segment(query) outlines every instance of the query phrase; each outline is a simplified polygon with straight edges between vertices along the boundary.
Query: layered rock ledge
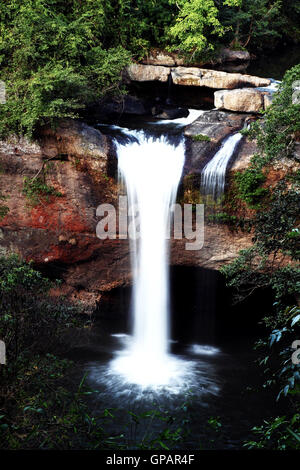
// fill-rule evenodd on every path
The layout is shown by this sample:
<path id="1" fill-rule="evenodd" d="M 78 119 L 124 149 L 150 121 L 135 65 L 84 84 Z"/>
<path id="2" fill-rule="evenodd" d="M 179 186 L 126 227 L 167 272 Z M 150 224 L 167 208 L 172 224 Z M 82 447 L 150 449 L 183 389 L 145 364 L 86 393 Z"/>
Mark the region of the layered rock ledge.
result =
<path id="1" fill-rule="evenodd" d="M 216 89 L 230 89 L 246 87 L 265 87 L 270 85 L 271 81 L 267 79 L 249 75 L 237 73 L 232 73 L 195 67 L 184 67 L 180 66 L 176 67 L 172 67 L 138 64 L 133 64 L 126 68 L 127 77 L 132 81 L 141 82 L 155 81 L 164 82 L 168 82 L 170 75 L 174 85 L 206 87 Z"/>

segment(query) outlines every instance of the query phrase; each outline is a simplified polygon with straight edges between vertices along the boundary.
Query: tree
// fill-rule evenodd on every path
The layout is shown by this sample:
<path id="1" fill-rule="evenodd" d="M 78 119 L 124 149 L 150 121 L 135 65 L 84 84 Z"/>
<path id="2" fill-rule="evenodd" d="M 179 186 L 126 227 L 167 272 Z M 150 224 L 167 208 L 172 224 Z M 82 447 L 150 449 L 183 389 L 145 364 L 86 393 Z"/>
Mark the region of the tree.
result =
<path id="1" fill-rule="evenodd" d="M 241 47 L 270 48 L 280 41 L 284 34 L 288 37 L 299 38 L 299 27 L 297 35 L 297 17 L 299 21 L 300 5 L 300 1 L 292 2 L 294 7 L 288 6 L 291 2 L 280 0 L 242 0 L 236 9 L 220 8 L 220 15 L 221 21 L 224 26 L 229 28 L 226 36 L 231 42 L 231 46 L 239 48 Z M 287 27 L 288 23 L 292 30 Z M 290 13 L 293 9 L 293 14 Z"/>
<path id="2" fill-rule="evenodd" d="M 111 11 L 110 4 L 100 0 L 85 2 L 74 0 L 64 2 L 57 0 L 9 0 L 0 4 L 1 25 L 0 30 L 0 56 L 1 78 L 6 82 L 7 94 L 7 102 L 0 107 L 1 124 L 0 129 L 2 136 L 12 133 L 32 135 L 37 124 L 50 123 L 61 117 L 77 117 L 83 107 L 108 93 L 118 92 L 121 78 L 121 71 L 129 61 L 130 54 L 120 46 L 111 46 L 103 47 L 103 41 L 109 34 L 109 26 L 106 22 L 107 16 Z"/>
<path id="3" fill-rule="evenodd" d="M 189 54 L 191 59 L 199 57 L 205 58 L 209 54 L 215 49 L 215 43 L 217 39 L 224 36 L 226 29 L 219 20 L 219 11 L 214 0 L 190 0 L 192 1 L 181 0 L 177 1 L 173 0 L 176 4 L 179 10 L 175 23 L 169 30 L 167 34 L 173 45 L 173 49 L 177 49 L 184 54 Z M 228 0 L 222 3 L 227 6 L 235 6 L 240 4 L 240 0 Z"/>

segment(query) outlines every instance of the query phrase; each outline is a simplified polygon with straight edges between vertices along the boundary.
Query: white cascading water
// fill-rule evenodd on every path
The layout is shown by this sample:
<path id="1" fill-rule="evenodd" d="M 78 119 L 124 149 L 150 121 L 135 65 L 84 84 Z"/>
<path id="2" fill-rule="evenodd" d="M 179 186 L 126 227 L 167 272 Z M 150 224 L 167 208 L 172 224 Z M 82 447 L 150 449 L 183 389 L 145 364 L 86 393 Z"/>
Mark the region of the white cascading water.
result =
<path id="1" fill-rule="evenodd" d="M 215 155 L 207 164 L 202 171 L 201 176 L 201 194 L 212 196 L 217 201 L 224 193 L 226 170 L 228 164 L 234 152 L 236 147 L 242 138 L 242 133 L 236 133 L 227 138 L 224 142 L 221 147 Z"/>
<path id="2" fill-rule="evenodd" d="M 223 196 L 224 192 L 226 171 L 229 162 L 234 152 L 236 147 L 242 138 L 242 134 L 236 133 L 226 139 L 219 150 L 203 169 L 201 175 L 201 193 L 206 196 L 212 196 L 216 200 Z M 267 87 L 258 87 L 257 89 L 261 91 L 268 92 L 272 95 L 277 91 L 281 82 L 271 79 L 271 84 Z"/>
<path id="3" fill-rule="evenodd" d="M 113 370 L 126 377 L 128 381 L 144 386 L 163 385 L 169 384 L 177 375 L 177 361 L 169 354 L 168 281 L 168 249 L 167 240 L 171 206 L 175 201 L 178 186 L 184 163 L 185 144 L 182 140 L 178 146 L 171 145 L 164 136 L 157 138 L 152 137 L 147 138 L 143 132 L 135 131 L 130 131 L 126 129 L 126 133 L 134 137 L 137 141 L 124 144 L 117 143 L 117 148 L 119 171 L 127 189 L 129 212 L 138 210 L 138 223 L 132 223 L 132 233 L 137 233 L 138 237 L 131 240 L 133 255 L 132 263 L 134 280 L 133 293 L 133 333 L 132 344 L 115 359 L 112 364 Z"/>

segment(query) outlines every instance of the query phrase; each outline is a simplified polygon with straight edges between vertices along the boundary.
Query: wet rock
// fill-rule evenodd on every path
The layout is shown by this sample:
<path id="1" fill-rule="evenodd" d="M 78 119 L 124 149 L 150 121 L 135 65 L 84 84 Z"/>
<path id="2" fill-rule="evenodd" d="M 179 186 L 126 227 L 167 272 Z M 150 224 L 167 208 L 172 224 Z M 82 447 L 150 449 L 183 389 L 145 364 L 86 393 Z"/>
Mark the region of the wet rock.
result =
<path id="1" fill-rule="evenodd" d="M 184 136 L 188 137 L 187 150 L 187 154 L 185 163 L 184 174 L 189 174 L 194 173 L 199 174 L 212 156 L 219 148 L 224 138 L 225 138 L 234 132 L 243 128 L 245 120 L 249 117 L 245 114 L 235 114 L 216 110 L 212 110 L 204 113 L 193 123 L 185 128 Z M 209 138 L 209 140 L 200 141 L 196 140 L 199 135 L 205 136 Z"/>
<path id="2" fill-rule="evenodd" d="M 157 112 L 154 113 L 154 114 L 156 118 L 169 120 L 176 119 L 184 117 L 188 117 L 189 113 L 188 109 L 184 108 L 166 108 L 164 109 L 160 109 L 157 114 Z M 157 109 L 154 110 L 157 111 Z"/>

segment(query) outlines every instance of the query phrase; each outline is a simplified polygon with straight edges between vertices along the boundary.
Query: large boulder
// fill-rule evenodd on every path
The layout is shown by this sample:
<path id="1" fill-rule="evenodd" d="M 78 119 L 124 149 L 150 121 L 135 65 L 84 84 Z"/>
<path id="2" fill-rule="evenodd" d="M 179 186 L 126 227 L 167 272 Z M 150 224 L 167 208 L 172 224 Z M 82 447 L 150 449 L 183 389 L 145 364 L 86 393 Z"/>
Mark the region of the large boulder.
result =
<path id="1" fill-rule="evenodd" d="M 127 76 L 130 80 L 139 82 L 158 81 L 163 82 L 167 82 L 170 74 L 170 68 L 162 66 L 149 65 L 137 64 L 131 64 L 126 70 Z"/>
<path id="2" fill-rule="evenodd" d="M 156 49 L 152 49 L 149 53 L 141 62 L 146 65 L 150 65 L 169 66 L 183 65 L 184 64 L 184 60 L 183 58 L 179 58 L 177 54 L 164 51 Z"/>
<path id="3" fill-rule="evenodd" d="M 189 110 L 186 108 L 166 108 L 156 109 L 154 106 L 153 110 L 153 114 L 156 118 L 161 119 L 171 120 L 186 117 L 189 115 Z"/>
<path id="4" fill-rule="evenodd" d="M 250 54 L 248 51 L 240 50 L 233 50 L 226 48 L 225 48 L 221 51 L 220 56 L 221 62 L 246 62 L 250 60 Z"/>
<path id="5" fill-rule="evenodd" d="M 214 103 L 216 108 L 221 109 L 232 111 L 252 113 L 258 113 L 264 110 L 264 97 L 265 93 L 255 89 L 247 88 L 240 88 L 242 89 L 228 90 L 220 90 L 215 92 L 214 97 Z"/>
<path id="6" fill-rule="evenodd" d="M 98 130 L 82 122 L 70 119 L 64 119 L 59 122 L 58 127 L 54 128 L 48 126 L 44 127 L 39 130 L 39 136 L 38 140 L 42 154 L 47 157 L 52 158 L 56 157 L 60 155 L 73 156 L 79 159 L 83 158 L 87 161 L 88 159 L 94 169 L 98 169 L 106 171 L 107 166 L 108 144 L 107 138 Z"/>
<path id="7" fill-rule="evenodd" d="M 110 156 L 104 152 L 104 136 L 98 131 L 82 123 L 73 122 L 68 124 L 69 134 L 64 121 L 56 130 L 45 128 L 40 136 L 40 143 L 31 144 L 23 139 L 19 140 L 15 138 L 0 144 L 0 191 L 6 198 L 5 205 L 9 207 L 9 212 L 0 222 L 0 255 L 12 252 L 18 253 L 27 260 L 33 260 L 36 264 L 51 266 L 58 269 L 57 275 L 60 276 L 68 270 L 66 266 L 90 259 L 98 255 L 103 264 L 103 276 L 99 275 L 98 282 L 102 284 L 114 282 L 114 271 L 118 280 L 123 276 L 113 267 L 116 259 L 121 256 L 114 240 L 99 240 L 96 235 L 96 207 L 102 203 L 117 204 L 118 187 L 116 181 L 106 173 Z M 34 199 L 24 192 L 24 177 L 31 179 L 39 176 L 43 178 L 43 182 L 50 188 L 54 188 L 57 192 L 48 196 L 37 190 Z M 106 254 L 115 249 L 115 254 L 109 262 L 110 256 Z M 111 268 L 111 275 L 106 273 Z M 125 253 L 129 248 L 124 246 Z"/>
<path id="8" fill-rule="evenodd" d="M 267 79 L 249 75 L 245 75 L 237 73 L 229 73 L 221 71 L 197 68 L 195 67 L 178 67 L 172 69 L 172 79 L 174 84 L 188 86 L 203 86 L 216 89 L 231 89 L 245 87 L 265 87 L 270 85 L 271 81 Z"/>

